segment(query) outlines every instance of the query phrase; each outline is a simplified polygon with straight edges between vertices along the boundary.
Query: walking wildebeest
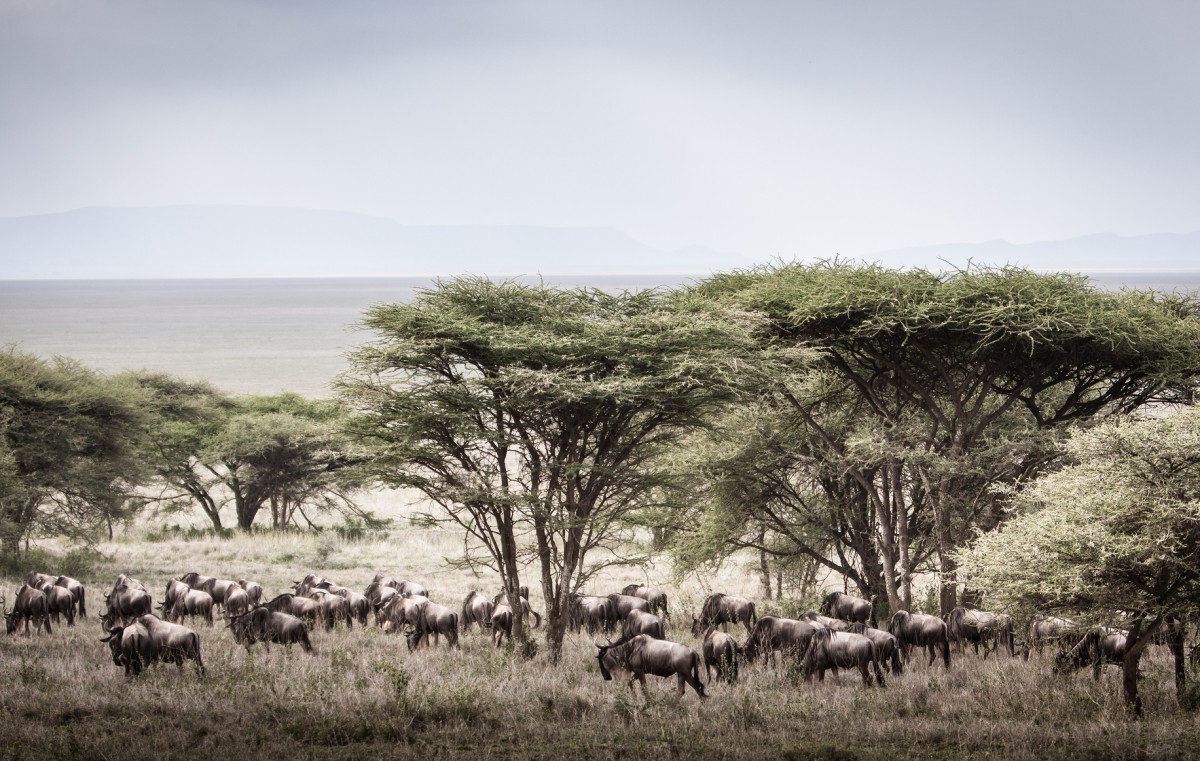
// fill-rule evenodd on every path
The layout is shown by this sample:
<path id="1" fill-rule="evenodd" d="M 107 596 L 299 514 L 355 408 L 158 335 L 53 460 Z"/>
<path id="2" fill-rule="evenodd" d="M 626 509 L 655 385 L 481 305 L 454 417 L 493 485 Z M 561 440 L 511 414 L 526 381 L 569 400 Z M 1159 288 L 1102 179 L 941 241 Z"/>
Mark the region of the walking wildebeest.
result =
<path id="1" fill-rule="evenodd" d="M 250 604 L 256 606 L 261 604 L 264 588 L 257 582 L 245 579 L 238 579 L 237 584 L 244 589 L 249 597 Z"/>
<path id="2" fill-rule="evenodd" d="M 184 660 L 193 660 L 196 664 L 201 676 L 206 672 L 201 657 L 199 638 L 196 632 L 182 625 L 166 622 L 151 614 L 144 614 L 136 620 L 145 627 L 157 648 L 160 661 L 177 663 L 180 672 L 182 672 Z"/>
<path id="3" fill-rule="evenodd" d="M 858 668 L 862 676 L 864 686 L 871 686 L 871 677 L 870 670 L 872 666 L 879 686 L 884 686 L 884 679 L 872 641 L 864 635 L 834 631 L 826 628 L 815 631 L 803 662 L 803 675 L 806 681 L 816 672 L 820 681 L 824 681 L 824 670 L 831 669 L 836 673 L 838 668 Z"/>
<path id="4" fill-rule="evenodd" d="M 611 611 L 615 621 L 624 621 L 625 619 L 632 610 L 639 610 L 647 613 L 651 613 L 651 606 L 649 601 L 639 597 L 614 593 L 607 596 L 610 602 Z"/>
<path id="5" fill-rule="evenodd" d="M 1045 643 L 1052 642 L 1057 644 L 1060 653 L 1066 649 L 1066 644 L 1070 638 L 1078 633 L 1079 627 L 1077 623 L 1071 619 L 1049 616 L 1036 616 L 1030 623 L 1027 632 L 1026 642 L 1023 648 L 1023 658 L 1028 659 L 1031 647 L 1041 656 Z"/>
<path id="6" fill-rule="evenodd" d="M 571 629 L 577 632 L 585 626 L 590 636 L 600 631 L 610 633 L 614 630 L 616 618 L 613 609 L 613 603 L 608 597 L 600 596 L 585 596 L 577 593 L 571 596 L 569 621 Z"/>
<path id="7" fill-rule="evenodd" d="M 717 679 L 731 683 L 737 680 L 739 670 L 738 657 L 740 649 L 735 640 L 729 635 L 711 626 L 705 634 L 702 646 L 702 654 L 705 666 L 706 681 L 712 682 L 711 670 L 715 668 L 717 672 Z"/>
<path id="8" fill-rule="evenodd" d="M 533 628 L 536 629 L 540 627 L 542 618 L 540 614 L 532 608 L 527 596 L 528 592 L 528 587 L 522 585 L 519 589 L 521 594 L 520 598 L 523 615 L 526 619 L 532 615 L 534 621 Z M 510 604 L 506 590 L 502 590 L 493 599 L 494 605 L 506 604 Z"/>
<path id="9" fill-rule="evenodd" d="M 965 651 L 965 643 L 971 643 L 977 656 L 982 643 L 983 655 L 985 661 L 990 651 L 995 653 L 1002 645 L 1011 656 L 1015 656 L 1011 622 L 1008 616 L 994 614 L 986 611 L 956 607 L 946 617 L 948 635 L 951 641 L 958 642 L 960 647 Z"/>
<path id="10" fill-rule="evenodd" d="M 677 696 L 682 698 L 686 685 L 690 684 L 700 698 L 707 697 L 699 675 L 701 659 L 694 649 L 682 644 L 663 640 L 657 640 L 643 634 L 632 637 L 624 637 L 606 645 L 597 645 L 599 666 L 604 680 L 612 681 L 612 670 L 627 671 L 631 676 L 628 686 L 632 689 L 633 680 L 640 682 L 644 693 L 646 688 L 645 675 L 649 674 L 662 677 L 676 676 L 678 687 Z"/>
<path id="11" fill-rule="evenodd" d="M 773 664 L 776 651 L 783 653 L 784 657 L 791 657 L 801 661 L 806 653 L 817 627 L 808 621 L 782 618 L 771 616 L 764 616 L 759 618 L 746 642 L 744 653 L 747 661 L 753 662 L 761 656 L 765 661 L 769 656 Z"/>
<path id="12" fill-rule="evenodd" d="M 43 592 L 24 583 L 18 591 L 13 607 L 11 611 L 4 610 L 7 634 L 13 635 L 23 622 L 26 636 L 30 636 L 30 622 L 34 624 L 39 634 L 44 627 L 47 634 L 52 634 L 49 601 Z M 0 610 L 5 602 L 0 597 Z"/>
<path id="13" fill-rule="evenodd" d="M 137 676 L 144 668 L 148 667 L 158 660 L 158 647 L 145 626 L 136 621 L 126 626 L 103 627 L 107 635 L 100 640 L 109 644 L 114 664 L 123 666 L 127 677 Z"/>
<path id="14" fill-rule="evenodd" d="M 25 582 L 35 588 L 41 589 L 48 582 L 60 587 L 67 589 L 78 607 L 77 617 L 86 617 L 86 590 L 84 585 L 76 579 L 64 575 L 55 576 L 44 574 L 32 570 L 27 573 Z"/>
<path id="15" fill-rule="evenodd" d="M 873 628 L 877 627 L 877 622 L 872 602 L 864 599 L 839 592 L 831 592 L 824 600 L 819 610 L 820 615 L 852 622 L 861 622 Z"/>
<path id="16" fill-rule="evenodd" d="M 459 616 L 451 609 L 426 599 L 416 604 L 414 611 L 415 624 L 410 632 L 406 634 L 409 651 L 419 647 L 422 640 L 432 635 L 436 644 L 440 634 L 445 636 L 449 647 L 458 647 Z"/>
<path id="17" fill-rule="evenodd" d="M 213 625 L 213 599 L 207 592 L 182 585 L 183 589 L 168 590 L 174 593 L 169 602 L 165 602 L 160 606 L 163 611 L 165 620 L 174 623 L 181 623 L 185 616 L 202 616 L 209 626 Z"/>
<path id="18" fill-rule="evenodd" d="M 255 642 L 263 642 L 268 652 L 270 643 L 282 644 L 289 647 L 297 642 L 306 653 L 312 654 L 313 650 L 308 634 L 307 628 L 301 619 L 286 613 L 270 611 L 264 605 L 253 609 L 247 613 L 230 619 L 229 625 L 237 642 L 245 645 L 248 651 Z"/>
<path id="19" fill-rule="evenodd" d="M 128 623 L 142 615 L 150 613 L 153 608 L 152 598 L 144 586 L 136 580 L 121 574 L 118 578 L 112 592 L 105 596 L 106 612 L 100 617 L 110 625 L 119 618 L 122 623 Z"/>
<path id="20" fill-rule="evenodd" d="M 1108 664 L 1121 666 L 1128 646 L 1128 632 L 1105 627 L 1098 627 L 1090 630 L 1082 636 L 1076 644 L 1068 651 L 1059 652 L 1055 660 L 1054 673 L 1071 673 L 1088 665 L 1092 665 L 1094 678 L 1099 681 L 1103 664 Z"/>
<path id="21" fill-rule="evenodd" d="M 51 583 L 45 583 L 40 589 L 46 597 L 49 613 L 55 624 L 59 624 L 62 616 L 66 618 L 68 626 L 74 626 L 75 610 L 75 599 L 67 588 Z"/>
<path id="22" fill-rule="evenodd" d="M 651 605 L 651 612 L 657 614 L 661 612 L 664 617 L 669 619 L 668 600 L 666 593 L 660 589 L 631 583 L 622 589 L 621 594 L 631 596 L 639 597 L 648 601 Z"/>
<path id="23" fill-rule="evenodd" d="M 225 591 L 224 608 L 227 616 L 241 615 L 247 612 L 250 608 L 250 598 L 248 592 L 235 582 L 227 587 Z"/>
<path id="24" fill-rule="evenodd" d="M 262 606 L 274 612 L 280 612 L 295 616 L 306 621 L 310 627 L 316 625 L 319 612 L 319 605 L 317 601 L 306 597 L 300 597 L 290 593 L 283 593 L 267 602 Z"/>
<path id="25" fill-rule="evenodd" d="M 461 626 L 464 632 L 474 623 L 481 630 L 490 626 L 492 613 L 495 603 L 485 595 L 477 591 L 471 590 L 463 601 L 460 619 Z"/>
<path id="26" fill-rule="evenodd" d="M 665 640 L 665 624 L 659 617 L 653 614 L 638 610 L 632 610 L 625 618 L 622 628 L 622 635 L 628 638 L 640 634 L 646 634 L 656 639 Z"/>
<path id="27" fill-rule="evenodd" d="M 850 625 L 850 632 L 865 636 L 874 643 L 877 659 L 882 662 L 891 664 L 891 672 L 895 677 L 903 672 L 903 664 L 900 652 L 900 646 L 896 637 L 888 632 L 878 629 L 869 627 L 859 621 Z"/>
<path id="28" fill-rule="evenodd" d="M 406 593 L 428 597 L 429 593 L 427 589 L 419 583 L 406 580 L 398 580 L 392 577 L 387 576 L 381 572 L 375 574 L 372 580 L 372 584 L 378 583 L 382 586 L 392 587 L 402 594 Z"/>
<path id="29" fill-rule="evenodd" d="M 888 632 L 895 636 L 899 645 L 906 658 L 911 647 L 925 647 L 930 655 L 929 665 L 932 665 L 937 656 L 937 651 L 940 646 L 945 667 L 950 668 L 950 651 L 947 627 L 944 621 L 935 616 L 910 612 L 901 610 L 894 613 L 888 625 Z"/>
<path id="30" fill-rule="evenodd" d="M 711 595 L 705 600 L 699 617 L 693 625 L 693 635 L 698 637 L 710 626 L 725 625 L 722 630 L 727 631 L 727 624 L 742 622 L 748 634 L 752 632 L 752 627 L 757 620 L 754 603 L 744 598 L 729 596 L 722 593 L 716 593 Z"/>
<path id="31" fill-rule="evenodd" d="M 832 618 L 827 616 L 810 611 L 803 613 L 801 619 L 806 620 L 815 625 L 835 631 L 849 631 L 850 627 L 850 622 L 836 618 Z"/>

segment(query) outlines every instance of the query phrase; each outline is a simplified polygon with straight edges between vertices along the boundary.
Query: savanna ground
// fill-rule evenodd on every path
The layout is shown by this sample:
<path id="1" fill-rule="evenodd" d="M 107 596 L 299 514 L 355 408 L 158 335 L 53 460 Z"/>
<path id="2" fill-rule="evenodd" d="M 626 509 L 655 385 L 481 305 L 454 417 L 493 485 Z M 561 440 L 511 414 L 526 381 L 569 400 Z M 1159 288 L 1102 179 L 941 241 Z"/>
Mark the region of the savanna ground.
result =
<path id="1" fill-rule="evenodd" d="M 310 571 L 361 590 L 377 570 L 424 582 L 434 599 L 457 609 L 469 588 L 495 592 L 496 580 L 449 568 L 443 560 L 461 553 L 461 536 L 451 531 L 410 528 L 402 518 L 391 529 L 354 537 L 334 533 L 237 536 L 231 539 L 162 531 L 160 524 L 137 527 L 104 545 L 82 574 L 89 591 L 89 620 L 41 636 L 0 638 L 0 758 L 143 759 L 272 757 L 294 759 L 421 757 L 436 759 L 543 758 L 707 758 L 872 759 L 928 758 L 1183 759 L 1200 757 L 1200 722 L 1179 707 L 1166 650 L 1154 646 L 1143 664 L 1144 720 L 1134 722 L 1120 699 L 1118 669 L 1109 666 L 1097 685 L 1086 670 L 1069 677 L 1051 676 L 1051 654 L 1025 662 L 1003 656 L 987 660 L 955 653 L 953 668 L 925 667 L 923 658 L 883 689 L 864 689 L 856 674 L 804 684 L 795 666 L 745 668 L 737 685 L 710 684 L 711 699 L 700 702 L 690 690 L 677 702 L 673 680 L 651 678 L 647 695 L 601 679 L 591 636 L 569 634 L 562 664 L 551 666 L 542 647 L 531 661 L 519 661 L 475 630 L 463 635 L 459 651 L 440 647 L 409 654 L 402 639 L 375 628 L 313 632 L 314 656 L 280 646 L 239 648 L 226 628 L 197 624 L 208 674 L 160 666 L 131 681 L 113 664 L 95 615 L 116 574 L 125 572 L 143 581 L 159 601 L 167 578 L 192 570 L 227 577 L 256 578 L 273 596 Z M 666 569 L 611 569 L 591 590 L 604 594 L 636 580 L 668 588 L 675 616 L 667 636 L 700 648 L 688 631 L 691 613 L 710 590 L 754 596 L 757 583 L 747 570 L 728 564 L 715 575 L 671 585 Z M 759 604 L 761 613 L 797 613 L 802 602 Z M 375 507 L 402 517 L 401 497 L 390 494 Z M 9 573 L 0 582 L 10 601 L 21 580 Z"/>

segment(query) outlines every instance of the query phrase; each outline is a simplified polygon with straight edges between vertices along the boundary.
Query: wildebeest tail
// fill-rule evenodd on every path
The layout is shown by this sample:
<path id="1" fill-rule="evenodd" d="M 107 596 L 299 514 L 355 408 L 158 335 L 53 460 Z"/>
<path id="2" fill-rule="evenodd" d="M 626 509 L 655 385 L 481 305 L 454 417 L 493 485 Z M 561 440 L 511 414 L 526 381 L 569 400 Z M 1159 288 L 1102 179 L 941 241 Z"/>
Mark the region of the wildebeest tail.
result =
<path id="1" fill-rule="evenodd" d="M 901 674 L 903 670 L 903 665 L 898 646 L 892 649 L 891 658 L 891 666 L 892 674 L 897 676 Z"/>
<path id="2" fill-rule="evenodd" d="M 949 636 L 943 639 L 941 645 L 944 664 L 945 668 L 950 668 L 950 649 Z"/>
<path id="3" fill-rule="evenodd" d="M 86 591 L 84 587 L 80 587 L 78 605 L 79 616 L 82 617 L 86 616 L 85 601 Z"/>
<path id="4" fill-rule="evenodd" d="M 752 625 L 756 624 L 758 619 L 756 614 L 756 610 L 755 606 L 752 601 L 749 606 L 750 620 L 750 624 Z"/>
<path id="5" fill-rule="evenodd" d="M 694 650 L 691 655 L 691 667 L 693 683 L 697 692 L 701 696 L 705 696 L 704 684 L 701 680 L 699 667 L 701 662 L 700 657 Z"/>

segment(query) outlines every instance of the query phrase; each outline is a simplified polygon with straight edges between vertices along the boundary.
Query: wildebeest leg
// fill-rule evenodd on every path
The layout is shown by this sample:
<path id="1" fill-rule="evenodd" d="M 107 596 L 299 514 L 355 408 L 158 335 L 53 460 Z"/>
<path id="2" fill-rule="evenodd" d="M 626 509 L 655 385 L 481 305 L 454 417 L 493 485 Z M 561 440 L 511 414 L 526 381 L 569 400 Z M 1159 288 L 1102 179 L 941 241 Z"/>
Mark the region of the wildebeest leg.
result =
<path id="1" fill-rule="evenodd" d="M 937 657 L 936 647 L 936 643 L 931 642 L 926 646 L 929 652 L 930 658 L 928 665 L 931 668 Z"/>
<path id="2" fill-rule="evenodd" d="M 682 674 L 677 674 L 677 699 L 682 699 L 687 685 L 687 678 Z"/>
<path id="3" fill-rule="evenodd" d="M 865 659 L 859 662 L 859 667 L 865 688 L 871 686 L 871 679 L 869 669 L 869 664 Z"/>

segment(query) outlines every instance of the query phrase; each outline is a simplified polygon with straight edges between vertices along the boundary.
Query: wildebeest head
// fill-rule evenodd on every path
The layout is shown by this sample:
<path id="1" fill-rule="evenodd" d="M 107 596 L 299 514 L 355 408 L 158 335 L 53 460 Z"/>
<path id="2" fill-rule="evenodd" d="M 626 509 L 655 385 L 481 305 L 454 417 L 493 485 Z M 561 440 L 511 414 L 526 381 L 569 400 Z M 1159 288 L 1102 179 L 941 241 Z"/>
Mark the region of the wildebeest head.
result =
<path id="1" fill-rule="evenodd" d="M 109 644 L 114 664 L 120 666 L 125 665 L 125 661 L 121 646 L 122 637 L 124 630 L 123 626 L 110 628 L 106 625 L 102 625 L 108 635 L 99 641 Z"/>

